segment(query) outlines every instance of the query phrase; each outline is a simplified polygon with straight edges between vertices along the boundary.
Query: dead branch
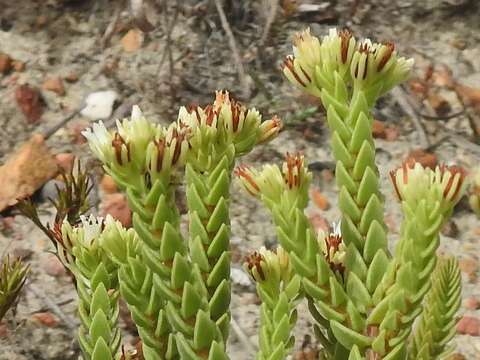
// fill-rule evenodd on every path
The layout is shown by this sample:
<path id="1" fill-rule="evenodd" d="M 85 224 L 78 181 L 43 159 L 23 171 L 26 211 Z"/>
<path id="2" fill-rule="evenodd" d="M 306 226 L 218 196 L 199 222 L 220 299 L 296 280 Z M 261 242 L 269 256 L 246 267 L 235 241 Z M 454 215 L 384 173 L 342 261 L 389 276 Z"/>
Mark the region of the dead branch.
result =
<path id="1" fill-rule="evenodd" d="M 230 48 L 233 54 L 234 59 L 243 95 L 245 99 L 249 98 L 251 93 L 250 88 L 250 83 L 247 78 L 247 74 L 246 74 L 239 50 L 238 49 L 235 38 L 227 19 L 220 0 L 215 0 L 215 5 L 221 21 L 222 27 L 226 34 L 228 38 Z"/>
<path id="2" fill-rule="evenodd" d="M 409 116 L 414 125 L 419 137 L 420 146 L 424 149 L 429 147 L 430 143 L 424 127 L 422 123 L 422 119 L 418 116 L 413 105 L 409 102 L 406 91 L 401 87 L 397 87 L 392 90 L 392 94 L 397 104 L 401 107 L 405 114 Z"/>
<path id="3" fill-rule="evenodd" d="M 258 46 L 259 50 L 261 50 L 266 42 L 270 33 L 271 28 L 275 20 L 276 16 L 278 10 L 279 0 L 268 0 L 266 1 L 267 5 L 267 8 L 269 5 L 269 10 L 263 31 Z"/>

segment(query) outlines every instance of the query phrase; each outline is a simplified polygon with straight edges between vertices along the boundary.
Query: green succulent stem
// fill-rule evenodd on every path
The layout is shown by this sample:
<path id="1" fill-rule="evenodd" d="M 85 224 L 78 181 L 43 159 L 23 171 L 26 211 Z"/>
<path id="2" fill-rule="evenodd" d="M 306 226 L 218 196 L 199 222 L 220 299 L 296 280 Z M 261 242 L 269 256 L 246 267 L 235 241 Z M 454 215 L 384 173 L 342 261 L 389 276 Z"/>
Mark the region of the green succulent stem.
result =
<path id="1" fill-rule="evenodd" d="M 448 346 L 449 341 L 453 338 L 456 332 L 455 326 L 457 322 L 455 315 L 461 304 L 461 276 L 458 262 L 455 258 L 440 258 L 438 263 L 432 275 L 432 286 L 428 293 L 423 307 L 423 311 L 416 329 L 410 340 L 409 360 L 431 360 L 444 358 L 453 350 L 453 346 Z"/>
<path id="2" fill-rule="evenodd" d="M 119 307 L 118 265 L 110 259 L 101 244 L 103 221 L 92 216 L 88 218 L 81 216 L 81 224 L 74 227 L 65 219 L 59 232 L 58 251 L 59 258 L 75 277 L 77 294 L 79 298 L 78 303 L 78 313 L 80 320 L 80 325 L 78 331 L 78 340 L 85 360 L 115 360 L 120 358 L 121 333 L 118 325 Z"/>
<path id="3" fill-rule="evenodd" d="M 74 246 L 73 253 L 76 258 L 74 270 L 79 298 L 78 312 L 81 323 L 78 332 L 78 338 L 85 360 L 99 360 L 118 359 L 121 340 L 121 334 L 118 326 L 119 306 L 119 295 L 117 273 L 117 268 L 102 252 L 98 247 L 90 249 L 78 246 Z"/>
<path id="4" fill-rule="evenodd" d="M 301 282 L 301 278 L 293 272 L 287 252 L 283 248 L 279 247 L 274 251 L 263 249 L 248 256 L 245 266 L 257 284 L 256 286 L 257 292 L 262 302 L 260 310 L 259 351 L 256 356 L 256 360 L 280 360 L 285 359 L 293 347 L 295 341 L 292 332 L 297 320 L 296 304 L 299 297 Z"/>
<path id="5" fill-rule="evenodd" d="M 260 351 L 257 353 L 256 360 L 281 360 L 286 358 L 294 344 L 294 339 L 291 335 L 292 330 L 296 323 L 297 316 L 292 298 L 296 297 L 298 293 L 289 294 L 289 292 L 279 288 L 275 289 L 266 289 L 259 286 L 258 292 L 262 300 L 262 304 L 260 310 L 260 322 L 259 337 Z"/>

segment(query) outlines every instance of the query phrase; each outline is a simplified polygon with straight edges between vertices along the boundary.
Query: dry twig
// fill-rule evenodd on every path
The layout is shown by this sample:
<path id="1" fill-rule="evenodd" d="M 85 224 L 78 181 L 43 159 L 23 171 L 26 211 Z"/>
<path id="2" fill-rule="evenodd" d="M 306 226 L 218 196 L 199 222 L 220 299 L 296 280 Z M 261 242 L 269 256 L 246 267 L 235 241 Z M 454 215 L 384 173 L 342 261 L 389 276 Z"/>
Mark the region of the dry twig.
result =
<path id="1" fill-rule="evenodd" d="M 247 78 L 247 76 L 241 57 L 240 53 L 236 44 L 236 41 L 233 33 L 227 19 L 220 0 L 215 0 L 215 5 L 221 21 L 222 27 L 226 34 L 228 38 L 230 48 L 233 54 L 235 64 L 239 78 L 240 84 L 242 89 L 243 97 L 247 100 L 250 96 L 250 84 Z"/>
<path id="2" fill-rule="evenodd" d="M 418 116 L 413 105 L 409 102 L 406 91 L 401 87 L 396 87 L 391 91 L 394 98 L 397 103 L 402 109 L 409 117 L 412 121 L 418 133 L 420 146 L 424 149 L 429 147 L 430 143 L 424 127 L 422 123 L 422 119 Z"/>
<path id="3" fill-rule="evenodd" d="M 75 320 L 66 315 L 60 307 L 46 294 L 38 288 L 32 283 L 29 283 L 27 286 L 37 297 L 41 299 L 50 310 L 63 322 L 68 329 L 72 331 L 76 331 L 78 325 Z"/>
<path id="4" fill-rule="evenodd" d="M 249 339 L 243 330 L 239 325 L 234 317 L 232 315 L 231 319 L 231 323 L 232 329 L 239 340 L 241 342 L 245 349 L 248 354 L 245 354 L 245 358 L 248 358 L 257 352 L 257 348 L 256 347 Z"/>
<path id="5" fill-rule="evenodd" d="M 271 28 L 275 20 L 276 16 L 278 10 L 279 0 L 266 0 L 266 7 L 269 7 L 269 12 L 268 12 L 264 28 L 258 46 L 258 50 L 259 48 L 260 52 L 266 42 L 270 33 Z"/>

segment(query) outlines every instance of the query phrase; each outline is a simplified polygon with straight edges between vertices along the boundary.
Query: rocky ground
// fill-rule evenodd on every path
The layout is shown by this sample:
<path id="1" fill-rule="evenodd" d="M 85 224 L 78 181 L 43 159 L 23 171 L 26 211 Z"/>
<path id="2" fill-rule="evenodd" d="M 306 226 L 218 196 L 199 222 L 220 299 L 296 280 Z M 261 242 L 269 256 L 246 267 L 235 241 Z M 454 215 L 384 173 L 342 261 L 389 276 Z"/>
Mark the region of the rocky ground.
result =
<path id="1" fill-rule="evenodd" d="M 239 79 L 236 61 L 213 1 L 161 1 L 148 13 L 155 30 L 145 35 L 137 30 L 128 11 L 122 9 L 109 39 L 104 35 L 115 16 L 119 1 L 44 1 L 24 0 L 15 2 L 0 0 L 0 160 L 3 164 L 15 150 L 35 133 L 48 133 L 55 125 L 83 106 L 86 97 L 93 92 L 110 91 L 102 95 L 106 123 L 126 115 L 131 104 L 138 103 L 149 117 L 164 124 L 172 121 L 179 106 L 192 103 L 205 104 L 211 100 L 215 89 L 228 89 L 245 102 L 260 109 L 266 117 L 277 113 L 287 124 L 278 139 L 247 156 L 244 161 L 253 165 L 281 161 L 285 152 L 302 151 L 313 165 L 314 177 L 309 215 L 316 226 L 321 227 L 339 218 L 336 206 L 336 189 L 330 170 L 321 170 L 321 163 L 332 160 L 323 114 L 317 103 L 294 90 L 282 77 L 278 69 L 283 57 L 288 54 L 293 33 L 310 25 L 313 33 L 321 35 L 333 26 L 350 28 L 359 36 L 395 41 L 400 52 L 416 59 L 414 79 L 402 90 L 382 100 L 375 110 L 378 160 L 386 196 L 387 222 L 394 242 L 399 230 L 401 215 L 387 178 L 388 172 L 416 150 L 415 156 L 428 163 L 442 162 L 461 165 L 470 170 L 477 166 L 480 158 L 478 141 L 480 118 L 480 8 L 473 0 L 431 0 L 420 2 L 406 0 L 324 1 L 278 1 L 277 12 L 268 11 L 277 1 L 223 1 L 224 9 L 245 69 L 243 78 Z M 0 253 L 10 253 L 22 257 L 30 264 L 32 271 L 15 313 L 9 314 L 0 326 L 0 359 L 76 359 L 79 353 L 74 338 L 76 297 L 69 278 L 52 253 L 52 246 L 42 233 L 14 210 L 8 208 L 1 213 Z M 232 359 L 253 359 L 258 323 L 258 302 L 253 285 L 241 268 L 242 258 L 253 249 L 276 242 L 269 216 L 261 206 L 235 186 L 232 191 L 232 237 L 234 296 L 232 301 L 233 327 L 230 346 Z M 478 279 L 480 224 L 466 202 L 462 201 L 444 231 L 441 251 L 460 257 L 463 277 L 463 302 L 459 315 L 463 319 L 456 338 L 455 359 L 480 359 L 480 288 Z M 98 208 L 114 213 L 128 223 L 129 219 L 121 195 L 113 193 L 90 157 L 79 133 L 96 114 L 82 112 L 45 140 L 61 165 L 68 165 L 69 153 L 78 156 L 93 169 L 96 185 L 91 201 Z M 54 194 L 54 183 L 50 181 L 35 194 L 43 219 L 50 220 L 54 210 L 45 199 Z M 308 358 L 299 351 L 315 345 L 308 335 L 308 317 L 301 316 L 296 347 L 298 359 Z M 127 344 L 134 341 L 134 334 L 128 322 L 123 322 Z"/>

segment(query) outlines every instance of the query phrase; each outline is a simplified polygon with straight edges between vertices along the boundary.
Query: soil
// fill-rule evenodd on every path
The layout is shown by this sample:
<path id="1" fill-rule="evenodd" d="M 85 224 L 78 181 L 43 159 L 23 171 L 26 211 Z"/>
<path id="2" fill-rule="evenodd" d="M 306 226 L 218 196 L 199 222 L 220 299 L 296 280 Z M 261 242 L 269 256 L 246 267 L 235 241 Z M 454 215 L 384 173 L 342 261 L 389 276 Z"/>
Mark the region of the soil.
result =
<path id="1" fill-rule="evenodd" d="M 127 8 L 123 10 L 108 45 L 101 40 L 121 1 L 23 0 L 16 2 L 0 0 L 0 51 L 25 64 L 25 70 L 0 74 L 0 159 L 2 163 L 17 148 L 35 133 L 46 131 L 81 106 L 84 98 L 96 90 L 114 90 L 118 95 L 115 116 L 126 116 L 130 104 L 138 103 L 149 118 L 165 124 L 174 120 L 179 106 L 195 103 L 203 105 L 211 101 L 215 89 L 227 89 L 250 106 L 256 106 L 267 118 L 276 113 L 286 122 L 285 129 L 276 140 L 253 151 L 243 161 L 253 165 L 281 161 L 285 152 L 302 151 L 313 166 L 314 184 L 328 200 L 330 207 L 322 211 L 312 203 L 307 210 L 313 217 L 331 222 L 339 219 L 335 183 L 328 171 L 320 170 L 322 163 L 333 160 L 328 145 L 329 136 L 321 109 L 315 111 L 318 103 L 302 95 L 283 79 L 279 67 L 284 56 L 291 52 L 291 40 L 294 33 L 308 26 L 317 35 L 324 35 L 330 27 L 350 27 L 358 36 L 394 41 L 401 53 L 416 59 L 415 76 L 423 78 L 427 67 L 449 66 L 455 81 L 480 89 L 480 7 L 474 0 L 414 1 L 407 0 L 296 1 L 320 6 L 314 11 L 283 12 L 295 1 L 283 0 L 264 45 L 258 46 L 266 21 L 265 2 L 224 0 L 226 15 L 235 36 L 252 88 L 248 97 L 239 82 L 232 53 L 213 1 L 170 1 L 154 6 L 148 15 L 156 30 L 140 36 L 140 48 L 126 51 L 122 39 L 134 26 Z M 69 278 L 55 262 L 50 241 L 27 220 L 11 210 L 2 214 L 3 231 L 0 235 L 0 252 L 24 255 L 32 270 L 15 312 L 8 315 L 0 327 L 0 360 L 78 359 L 79 353 L 74 336 L 76 324 L 76 296 Z M 270 246 L 276 242 L 270 218 L 261 205 L 234 186 L 232 190 L 232 246 L 234 257 L 232 314 L 237 326 L 231 331 L 230 352 L 232 359 L 252 359 L 257 342 L 258 302 L 253 285 L 243 272 L 241 262 L 246 253 L 263 245 Z M 388 180 L 388 171 L 397 166 L 411 150 L 421 147 L 419 131 L 392 96 L 386 96 L 375 109 L 374 116 L 396 132 L 395 138 L 377 140 L 377 154 L 386 200 L 387 219 L 394 245 L 402 216 Z M 438 119 L 423 121 L 429 141 L 440 162 L 459 164 L 470 170 L 479 164 L 478 145 L 474 144 L 471 123 L 480 119 L 478 108 L 447 120 Z M 480 298 L 478 274 L 480 222 L 463 200 L 457 208 L 442 240 L 441 251 L 473 263 L 473 270 L 463 272 L 463 298 Z M 48 144 L 55 153 L 72 152 L 86 163 L 94 165 L 86 145 L 79 142 L 78 130 L 91 121 L 78 115 L 48 139 Z M 22 83 L 39 89 L 44 103 L 43 114 L 38 122 L 29 123 L 15 101 L 15 90 Z M 466 359 L 480 359 L 480 336 L 459 335 L 455 337 L 455 353 Z M 297 333 L 296 350 L 309 343 L 309 321 L 302 307 Z M 48 184 L 36 196 L 44 220 L 51 220 L 53 208 L 45 199 L 52 194 L 52 184 Z M 462 102 L 448 89 L 438 89 L 454 113 L 463 109 Z M 62 78 L 65 94 L 41 88 L 45 79 Z M 127 347 L 134 341 L 134 333 L 129 323 L 123 322 Z M 480 317 L 480 310 L 471 310 L 462 306 L 458 314 Z M 96 206 L 102 197 L 96 187 L 92 201 Z M 37 314 L 46 312 L 55 321 L 42 321 Z M 95 169 L 94 175 L 99 177 L 101 170 Z"/>

